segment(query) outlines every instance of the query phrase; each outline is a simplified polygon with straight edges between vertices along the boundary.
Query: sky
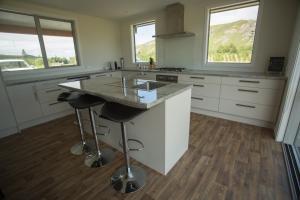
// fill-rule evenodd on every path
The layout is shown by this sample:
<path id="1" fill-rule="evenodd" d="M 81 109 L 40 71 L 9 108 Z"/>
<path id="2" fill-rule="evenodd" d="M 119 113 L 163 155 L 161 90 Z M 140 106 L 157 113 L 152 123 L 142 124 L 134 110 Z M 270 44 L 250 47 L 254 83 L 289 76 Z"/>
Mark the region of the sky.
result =
<path id="1" fill-rule="evenodd" d="M 143 44 L 148 42 L 152 40 L 154 40 L 155 39 L 151 36 L 155 35 L 155 24 L 153 24 L 149 25 L 140 27 L 137 28 L 137 34 L 135 36 L 135 41 L 136 45 Z"/>
<path id="2" fill-rule="evenodd" d="M 244 8 L 227 11 L 215 13 L 211 14 L 210 21 L 210 25 L 214 25 L 223 24 L 234 22 L 240 20 L 256 20 L 257 18 L 258 10 L 259 6 L 252 6 L 250 7 Z"/>
<path id="3" fill-rule="evenodd" d="M 22 55 L 22 49 L 24 49 L 27 54 L 37 56 L 41 56 L 41 52 L 39 44 L 38 35 L 25 34 L 3 33 L 0 32 L 0 54 L 11 55 Z M 73 39 L 74 38 L 70 37 L 45 36 L 44 37 L 44 41 L 47 54 L 48 57 L 58 56 L 63 57 L 71 57 L 75 56 Z"/>

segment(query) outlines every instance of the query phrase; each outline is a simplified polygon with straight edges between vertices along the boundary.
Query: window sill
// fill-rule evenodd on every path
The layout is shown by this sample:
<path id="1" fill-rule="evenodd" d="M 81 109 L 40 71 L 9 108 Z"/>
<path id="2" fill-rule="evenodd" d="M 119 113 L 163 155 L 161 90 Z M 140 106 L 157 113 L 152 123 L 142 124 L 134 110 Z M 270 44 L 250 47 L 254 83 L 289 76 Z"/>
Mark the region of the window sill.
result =
<path id="1" fill-rule="evenodd" d="M 252 68 L 256 65 L 252 62 L 253 63 L 223 63 L 212 62 L 208 63 L 203 63 L 205 64 L 202 66 L 206 67 L 221 67 L 236 68 Z"/>

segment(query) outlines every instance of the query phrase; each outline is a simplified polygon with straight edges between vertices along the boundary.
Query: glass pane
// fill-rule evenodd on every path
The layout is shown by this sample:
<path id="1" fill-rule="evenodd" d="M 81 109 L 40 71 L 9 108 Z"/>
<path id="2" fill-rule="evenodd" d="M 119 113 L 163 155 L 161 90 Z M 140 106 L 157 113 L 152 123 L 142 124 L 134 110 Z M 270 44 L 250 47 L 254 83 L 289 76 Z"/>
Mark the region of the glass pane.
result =
<path id="1" fill-rule="evenodd" d="M 35 26 L 34 17 L 30 16 L 0 11 L 0 66 L 2 71 L 7 71 L 28 70 L 40 68 L 44 68 L 42 56 L 39 42 Z"/>
<path id="2" fill-rule="evenodd" d="M 256 24 L 259 6 L 257 5 L 241 8 L 212 13 L 210 15 L 209 36 L 208 59 L 207 57 L 208 62 L 231 63 L 251 63 Z"/>
<path id="3" fill-rule="evenodd" d="M 71 23 L 69 22 L 58 21 L 45 19 L 40 19 L 41 29 L 42 27 L 43 38 L 45 46 L 49 67 L 51 67 L 77 65 L 76 55 L 75 51 L 74 42 Z"/>
<path id="4" fill-rule="evenodd" d="M 155 62 L 156 58 L 156 48 L 155 39 L 151 36 L 155 35 L 155 25 L 153 22 L 152 24 L 140 25 L 136 25 L 135 40 L 135 48 L 136 56 L 135 54 L 136 62 L 149 62 L 150 57 L 154 59 Z"/>

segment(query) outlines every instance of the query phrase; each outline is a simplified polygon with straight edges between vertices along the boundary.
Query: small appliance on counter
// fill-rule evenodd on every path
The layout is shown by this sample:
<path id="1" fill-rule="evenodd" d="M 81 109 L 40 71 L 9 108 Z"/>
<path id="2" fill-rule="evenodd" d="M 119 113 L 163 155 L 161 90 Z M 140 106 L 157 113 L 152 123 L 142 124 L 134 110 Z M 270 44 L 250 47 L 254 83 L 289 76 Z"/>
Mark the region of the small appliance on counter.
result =
<path id="1" fill-rule="evenodd" d="M 154 60 L 152 57 L 150 57 L 149 62 L 149 69 L 155 69 L 155 65 Z"/>
<path id="2" fill-rule="evenodd" d="M 116 60 L 114 63 L 114 67 L 116 71 L 118 69 L 118 65 Z"/>
<path id="3" fill-rule="evenodd" d="M 124 69 L 125 65 L 124 58 L 122 56 L 120 59 L 120 69 Z"/>
<path id="4" fill-rule="evenodd" d="M 109 62 L 109 67 L 108 67 L 111 72 L 113 69 L 112 64 L 113 66 L 112 62 Z"/>
<path id="5" fill-rule="evenodd" d="M 268 73 L 277 74 L 282 74 L 284 70 L 284 67 L 285 57 L 270 57 L 270 60 L 268 68 Z"/>

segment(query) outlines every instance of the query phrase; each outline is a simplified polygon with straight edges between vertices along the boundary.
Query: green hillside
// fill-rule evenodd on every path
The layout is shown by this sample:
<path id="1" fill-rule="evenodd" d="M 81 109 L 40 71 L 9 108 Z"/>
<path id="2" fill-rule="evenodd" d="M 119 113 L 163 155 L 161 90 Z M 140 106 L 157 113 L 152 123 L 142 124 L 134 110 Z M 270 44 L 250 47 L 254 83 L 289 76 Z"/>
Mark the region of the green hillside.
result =
<path id="1" fill-rule="evenodd" d="M 252 52 L 254 36 L 256 21 L 252 20 L 241 20 L 234 22 L 225 24 L 215 25 L 210 27 L 209 42 L 209 55 L 208 60 L 211 62 L 229 62 L 250 63 L 251 61 Z M 137 53 L 137 59 L 141 61 L 147 61 L 148 63 L 150 57 L 153 57 L 155 60 L 155 40 L 149 42 L 144 44 L 138 45 L 136 49 Z"/>
<path id="2" fill-rule="evenodd" d="M 154 58 L 154 60 L 156 60 L 155 45 L 155 40 L 151 40 L 153 41 L 150 41 L 146 43 L 139 45 L 138 44 L 136 48 L 137 56 L 137 60 L 140 61 L 144 61 L 148 62 L 150 57 Z"/>
<path id="3" fill-rule="evenodd" d="M 241 20 L 234 22 L 230 23 L 211 26 L 210 30 L 209 51 L 209 61 L 218 62 L 240 62 L 249 63 L 251 60 L 252 51 L 256 21 L 252 20 Z"/>

